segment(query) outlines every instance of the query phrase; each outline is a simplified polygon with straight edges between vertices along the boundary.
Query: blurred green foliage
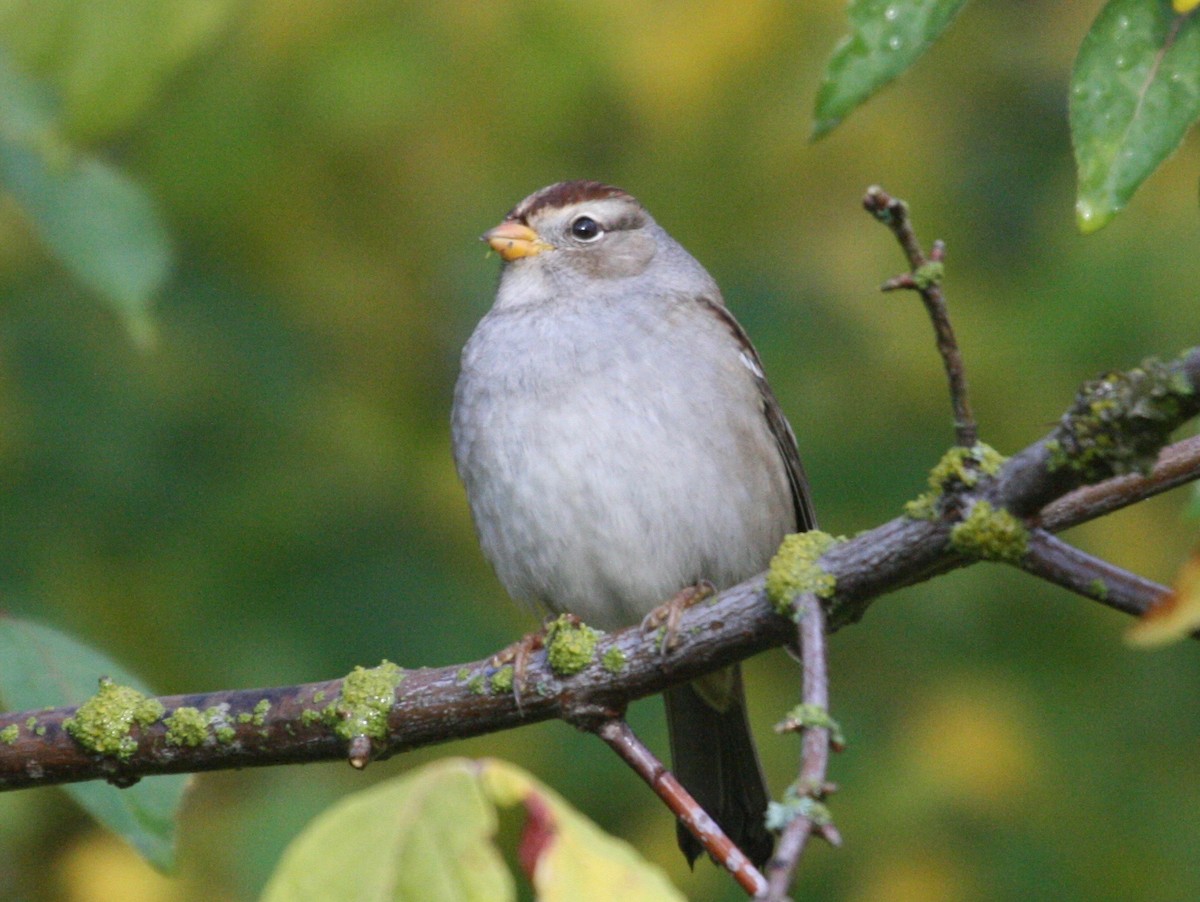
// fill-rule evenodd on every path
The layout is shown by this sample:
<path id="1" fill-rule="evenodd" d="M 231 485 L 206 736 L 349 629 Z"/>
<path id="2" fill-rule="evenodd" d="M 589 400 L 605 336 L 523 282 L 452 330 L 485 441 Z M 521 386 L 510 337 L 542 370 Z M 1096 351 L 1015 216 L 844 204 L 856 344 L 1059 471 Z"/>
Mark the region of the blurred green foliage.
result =
<path id="1" fill-rule="evenodd" d="M 597 177 L 630 188 L 713 273 L 756 343 L 798 434 L 824 529 L 847 534 L 898 514 L 952 438 L 941 368 L 916 301 L 874 290 L 902 264 L 890 236 L 857 208 L 864 187 L 877 182 L 910 202 L 921 237 L 948 239 L 947 287 L 985 440 L 1007 453 L 1046 432 L 1083 378 L 1194 343 L 1200 327 L 1196 146 L 1187 144 L 1103 233 L 1078 235 L 1066 103 L 1073 55 L 1098 8 L 1092 4 L 974 4 L 920 64 L 816 146 L 806 142 L 819 73 L 845 23 L 842 2 L 474 3 L 13 0 L 0 6 L 0 42 L 14 67 L 59 98 L 64 139 L 143 188 L 166 225 L 175 265 L 152 310 L 156 346 L 137 347 L 120 319 L 45 252 L 34 222 L 8 197 L 0 203 L 0 606 L 74 632 L 169 693 L 322 679 L 386 657 L 408 667 L 477 659 L 512 640 L 533 621 L 508 603 L 479 554 L 450 460 L 447 418 L 458 350 L 489 301 L 498 268 L 475 239 L 526 193 L 562 177 Z M 1148 654 L 1123 647 L 1121 617 L 997 566 L 981 565 L 890 597 L 831 641 L 833 710 L 851 745 L 832 765 L 843 850 L 811 849 L 796 895 L 832 899 L 1170 900 L 1200 896 L 1195 857 L 1200 779 L 1200 655 L 1186 645 Z M 184 807 L 177 880 L 147 878 L 57 790 L 0 795 L 0 899 L 241 900 L 255 898 L 285 845 L 311 817 L 348 791 L 442 754 L 494 754 L 524 766 L 667 869 L 690 899 L 739 899 L 731 881 L 703 862 L 689 875 L 676 851 L 669 817 L 604 747 L 559 723 L 392 759 L 360 775 L 339 764 L 200 776 Z M 1076 530 L 1081 546 L 1166 582 L 1196 537 L 1176 494 Z M 796 701 L 795 665 L 775 653 L 751 662 L 748 681 L 766 765 L 776 788 L 794 771 L 796 746 L 768 729 Z M 664 748 L 657 702 L 634 709 L 635 726 Z"/>

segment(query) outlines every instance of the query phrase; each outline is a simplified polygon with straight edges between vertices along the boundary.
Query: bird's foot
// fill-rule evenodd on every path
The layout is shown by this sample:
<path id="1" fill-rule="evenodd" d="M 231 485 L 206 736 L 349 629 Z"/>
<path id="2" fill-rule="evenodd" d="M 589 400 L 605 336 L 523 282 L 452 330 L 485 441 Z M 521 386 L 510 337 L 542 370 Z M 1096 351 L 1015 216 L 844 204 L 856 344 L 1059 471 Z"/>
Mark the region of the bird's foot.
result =
<path id="1" fill-rule="evenodd" d="M 663 631 L 659 647 L 660 653 L 670 652 L 677 645 L 679 621 L 684 611 L 696 604 L 715 594 L 716 590 L 713 584 L 707 580 L 701 580 L 694 585 L 686 587 L 670 599 L 646 615 L 641 624 L 642 631 L 649 632 L 660 629 Z"/>
<path id="2" fill-rule="evenodd" d="M 526 676 L 529 662 L 533 653 L 544 648 L 550 623 L 566 618 L 573 626 L 583 622 L 573 615 L 567 614 L 547 619 L 540 629 L 527 635 L 496 653 L 491 660 L 493 666 L 498 668 L 511 664 L 513 673 L 512 690 L 519 709 L 522 693 L 526 686 Z"/>

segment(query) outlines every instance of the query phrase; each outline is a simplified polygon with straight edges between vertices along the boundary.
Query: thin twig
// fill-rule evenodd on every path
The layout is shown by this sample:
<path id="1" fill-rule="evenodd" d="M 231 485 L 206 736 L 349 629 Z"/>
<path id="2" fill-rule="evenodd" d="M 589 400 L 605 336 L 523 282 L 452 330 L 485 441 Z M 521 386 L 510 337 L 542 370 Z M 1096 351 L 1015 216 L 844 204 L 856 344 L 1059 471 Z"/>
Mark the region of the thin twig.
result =
<path id="1" fill-rule="evenodd" d="M 602 721 L 592 730 L 615 751 L 652 789 L 696 838 L 713 859 L 724 866 L 749 896 L 756 897 L 766 891 L 767 882 L 755 866 L 728 837 L 654 754 L 642 743 L 623 718 L 613 717 Z"/>
<path id="2" fill-rule="evenodd" d="M 805 710 L 827 712 L 829 696 L 824 612 L 816 596 L 806 592 L 797 601 L 798 629 L 802 666 L 802 699 Z M 816 833 L 835 846 L 841 843 L 835 826 L 827 820 L 818 820 L 810 813 L 799 811 L 782 831 L 776 851 L 767 869 L 768 887 L 767 899 L 771 902 L 784 902 L 809 836 Z M 802 724 L 801 762 L 798 779 L 794 788 L 796 797 L 820 804 L 828 791 L 826 780 L 831 742 L 831 732 L 827 723 L 811 722 Z"/>
<path id="3" fill-rule="evenodd" d="M 1167 587 L 1146 579 L 1082 551 L 1041 529 L 1034 529 L 1030 534 L 1027 553 L 1019 563 L 1020 568 L 1034 575 L 1116 610 L 1136 616 L 1142 615 L 1168 591 Z"/>
<path id="4" fill-rule="evenodd" d="M 863 201 L 864 208 L 892 231 L 907 257 L 911 271 L 888 281 L 882 286 L 882 290 L 912 289 L 918 292 L 929 315 L 935 331 L 937 348 L 942 357 L 949 384 L 957 444 L 962 447 L 973 447 L 977 440 L 977 427 L 971 411 L 964 366 L 940 286 L 945 247 L 943 241 L 935 241 L 927 257 L 922 250 L 913 230 L 906 203 L 892 197 L 878 185 L 868 189 Z"/>
<path id="5" fill-rule="evenodd" d="M 1067 494 L 1043 508 L 1038 519 L 1043 528 L 1053 531 L 1094 519 L 1136 502 L 1195 480 L 1200 469 L 1200 434 L 1180 441 L 1163 449 L 1153 470 L 1148 474 L 1131 474 L 1115 477 L 1101 483 L 1082 487 Z"/>

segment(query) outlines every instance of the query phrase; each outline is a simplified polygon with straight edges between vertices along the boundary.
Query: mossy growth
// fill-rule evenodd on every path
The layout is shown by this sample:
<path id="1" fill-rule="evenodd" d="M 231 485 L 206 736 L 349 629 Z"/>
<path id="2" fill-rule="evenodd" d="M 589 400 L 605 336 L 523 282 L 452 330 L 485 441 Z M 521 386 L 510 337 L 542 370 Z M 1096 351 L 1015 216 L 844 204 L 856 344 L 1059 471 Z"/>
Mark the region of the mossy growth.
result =
<path id="1" fill-rule="evenodd" d="M 944 264 L 940 261 L 928 261 L 916 269 L 913 274 L 913 279 L 917 288 L 924 291 L 933 286 L 940 285 L 944 277 Z"/>
<path id="2" fill-rule="evenodd" d="M 135 728 L 150 725 L 163 716 L 165 708 L 157 699 L 149 698 L 134 688 L 118 684 L 107 678 L 100 678 L 98 692 L 77 709 L 75 716 L 65 720 L 62 725 L 69 735 L 90 753 L 127 759 L 137 750 L 137 742 L 132 733 Z"/>
<path id="3" fill-rule="evenodd" d="M 388 714 L 395 703 L 395 689 L 404 680 L 404 670 L 390 661 L 385 660 L 373 668 L 357 667 L 343 679 L 341 692 L 338 698 L 325 709 L 326 719 L 338 736 L 347 741 L 362 736 L 381 741 L 386 739 Z"/>
<path id="4" fill-rule="evenodd" d="M 1085 384 L 1045 446 L 1049 454 L 1048 468 L 1053 472 L 1064 468 L 1076 471 L 1087 484 L 1118 475 L 1133 472 L 1148 472 L 1156 462 L 1159 451 L 1182 421 L 1200 409 L 1200 403 L 1180 362 L 1163 363 L 1149 358 L 1140 367 L 1124 372 L 1112 372 Z"/>
<path id="5" fill-rule="evenodd" d="M 545 643 L 548 663 L 552 671 L 560 677 L 570 676 L 581 671 L 591 663 L 594 655 L 596 643 L 601 633 L 569 615 L 562 615 L 550 623 L 546 630 Z"/>
<path id="6" fill-rule="evenodd" d="M 957 552 L 976 559 L 1017 563 L 1028 551 L 1028 530 L 1020 520 L 1004 509 L 996 509 L 989 501 L 981 500 L 974 504 L 968 516 L 952 528 L 950 536 L 950 545 Z"/>
<path id="7" fill-rule="evenodd" d="M 163 720 L 167 728 L 166 738 L 167 744 L 186 747 L 198 747 L 208 738 L 209 732 L 210 717 L 213 713 L 220 714 L 215 708 L 203 713 L 195 707 L 184 706 L 177 709 Z"/>
<path id="8" fill-rule="evenodd" d="M 505 694 L 513 691 L 514 681 L 514 669 L 512 665 L 505 665 L 501 667 L 492 675 L 490 683 L 492 692 L 499 694 Z"/>
<path id="9" fill-rule="evenodd" d="M 260 700 L 250 712 L 242 712 L 237 715 L 236 720 L 239 724 L 251 724 L 262 727 L 265 724 L 266 716 L 269 712 L 271 706 L 269 700 L 265 698 Z M 318 703 L 324 698 L 324 694 L 319 691 L 314 694 L 314 702 Z M 320 695 L 321 699 L 316 698 Z"/>
<path id="10" fill-rule="evenodd" d="M 625 667 L 627 663 L 627 658 L 624 652 L 618 647 L 614 645 L 609 648 L 601 658 L 601 662 L 606 671 L 615 675 L 620 673 Z"/>
<path id="11" fill-rule="evenodd" d="M 1103 603 L 1108 600 L 1109 588 L 1106 582 L 1101 578 L 1097 577 L 1090 582 L 1088 587 L 1090 596 Z"/>
<path id="12" fill-rule="evenodd" d="M 778 613 L 787 616 L 794 615 L 794 600 L 800 593 L 811 592 L 821 599 L 831 598 L 836 590 L 836 578 L 821 567 L 819 561 L 826 551 L 845 539 L 815 530 L 786 536 L 771 562 L 766 580 L 766 587 L 769 598 Z"/>
<path id="13" fill-rule="evenodd" d="M 814 825 L 823 826 L 832 823 L 832 814 L 827 806 L 808 794 L 801 794 L 794 784 L 786 789 L 782 802 L 769 802 L 766 817 L 766 826 L 771 830 L 778 832 L 784 829 L 798 817 L 807 817 Z"/>
<path id="14" fill-rule="evenodd" d="M 14 745 L 18 740 L 20 730 L 18 724 L 11 724 L 0 731 L 0 743 L 8 745 Z"/>
<path id="15" fill-rule="evenodd" d="M 970 447 L 957 446 L 948 450 L 930 472 L 928 479 L 929 490 L 905 504 L 904 513 L 911 519 L 934 520 L 938 515 L 939 502 L 946 492 L 975 487 L 983 478 L 994 476 L 998 473 L 1006 458 L 987 444 L 978 442 Z"/>
<path id="16" fill-rule="evenodd" d="M 777 732 L 794 732 L 807 728 L 823 728 L 828 730 L 830 744 L 839 749 L 845 746 L 845 738 L 840 726 L 830 715 L 827 709 L 821 706 L 812 704 L 800 704 L 791 709 L 782 721 L 775 728 Z"/>

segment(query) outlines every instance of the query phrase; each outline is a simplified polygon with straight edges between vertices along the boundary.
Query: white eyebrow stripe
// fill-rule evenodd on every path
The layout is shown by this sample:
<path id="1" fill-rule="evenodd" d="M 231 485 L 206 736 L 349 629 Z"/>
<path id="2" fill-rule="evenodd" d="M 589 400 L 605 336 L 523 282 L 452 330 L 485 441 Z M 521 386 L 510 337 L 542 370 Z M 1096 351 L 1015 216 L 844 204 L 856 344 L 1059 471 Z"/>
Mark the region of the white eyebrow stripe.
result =
<path id="1" fill-rule="evenodd" d="M 765 375 L 761 368 L 749 354 L 744 351 L 739 351 L 739 357 L 744 366 L 752 372 L 757 379 L 765 379 Z"/>

